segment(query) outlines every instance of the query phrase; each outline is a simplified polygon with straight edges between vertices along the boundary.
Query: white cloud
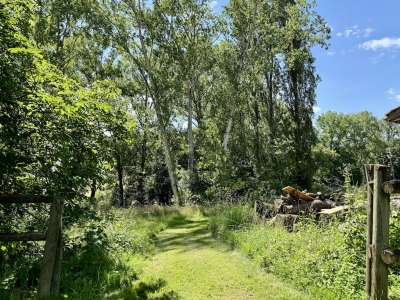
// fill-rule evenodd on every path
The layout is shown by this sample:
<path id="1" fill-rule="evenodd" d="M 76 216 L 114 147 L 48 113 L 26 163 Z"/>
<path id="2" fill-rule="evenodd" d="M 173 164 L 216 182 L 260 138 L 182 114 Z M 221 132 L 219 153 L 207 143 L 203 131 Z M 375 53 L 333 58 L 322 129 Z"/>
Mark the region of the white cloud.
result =
<path id="1" fill-rule="evenodd" d="M 313 106 L 313 111 L 316 115 L 317 114 L 321 111 L 321 108 L 317 106 Z"/>
<path id="2" fill-rule="evenodd" d="M 385 56 L 385 53 L 381 53 L 376 56 L 368 58 L 370 59 L 372 63 L 377 63 L 377 62 L 381 57 Z"/>
<path id="3" fill-rule="evenodd" d="M 358 25 L 355 25 L 350 28 L 345 30 L 344 33 L 346 37 L 352 36 L 361 37 L 361 33 L 364 37 L 367 37 L 373 32 L 377 30 L 370 27 L 366 29 L 360 29 Z M 340 34 L 341 35 L 337 34 L 339 36 L 343 35 L 340 33 Z"/>
<path id="4" fill-rule="evenodd" d="M 364 37 L 369 37 L 369 35 L 373 32 L 377 30 L 370 27 L 364 30 Z"/>
<path id="5" fill-rule="evenodd" d="M 388 93 L 390 95 L 394 95 L 396 93 L 394 89 L 392 88 L 391 88 L 387 91 L 385 92 Z"/>
<path id="6" fill-rule="evenodd" d="M 350 29 L 349 29 L 345 31 L 345 35 L 346 37 L 350 36 L 350 34 L 354 31 Z"/>
<path id="7" fill-rule="evenodd" d="M 327 55 L 331 56 L 335 55 L 335 52 L 328 52 Z"/>
<path id="8" fill-rule="evenodd" d="M 341 32 L 340 32 L 335 35 L 339 37 L 343 35 Z"/>
<path id="9" fill-rule="evenodd" d="M 377 51 L 375 50 L 382 49 L 395 49 L 400 48 L 400 38 L 390 38 L 386 37 L 379 40 L 371 40 L 359 45 L 359 49 L 370 50 Z"/>
<path id="10" fill-rule="evenodd" d="M 393 99 L 399 102 L 400 102 L 400 95 L 399 91 L 396 90 L 392 88 L 391 88 L 385 92 L 388 94 L 389 94 L 389 99 Z"/>

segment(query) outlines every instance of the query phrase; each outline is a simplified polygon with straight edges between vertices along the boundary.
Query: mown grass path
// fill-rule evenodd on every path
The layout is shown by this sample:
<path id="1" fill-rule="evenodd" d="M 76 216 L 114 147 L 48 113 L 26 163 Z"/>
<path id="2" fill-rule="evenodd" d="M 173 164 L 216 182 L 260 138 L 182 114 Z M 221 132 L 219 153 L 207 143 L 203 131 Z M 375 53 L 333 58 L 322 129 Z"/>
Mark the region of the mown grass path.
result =
<path id="1" fill-rule="evenodd" d="M 309 295 L 302 294 L 286 283 L 282 282 L 275 277 L 260 270 L 252 260 L 235 251 L 231 251 L 228 247 L 215 240 L 207 230 L 207 219 L 189 219 L 185 218 L 173 226 L 160 233 L 158 237 L 157 247 L 155 255 L 151 257 L 145 266 L 140 280 L 136 285 L 136 293 L 142 299 L 191 299 L 195 300 L 208 299 L 286 299 L 310 299 Z"/>

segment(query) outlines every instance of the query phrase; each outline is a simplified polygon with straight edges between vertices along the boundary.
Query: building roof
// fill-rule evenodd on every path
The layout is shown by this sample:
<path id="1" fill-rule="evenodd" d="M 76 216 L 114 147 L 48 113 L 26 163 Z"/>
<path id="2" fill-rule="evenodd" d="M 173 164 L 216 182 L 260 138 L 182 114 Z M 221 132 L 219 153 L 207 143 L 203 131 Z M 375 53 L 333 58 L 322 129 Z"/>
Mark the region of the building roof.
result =
<path id="1" fill-rule="evenodd" d="M 399 107 L 395 108 L 390 111 L 386 113 L 384 118 L 386 121 L 395 123 L 400 124 L 400 105 Z"/>

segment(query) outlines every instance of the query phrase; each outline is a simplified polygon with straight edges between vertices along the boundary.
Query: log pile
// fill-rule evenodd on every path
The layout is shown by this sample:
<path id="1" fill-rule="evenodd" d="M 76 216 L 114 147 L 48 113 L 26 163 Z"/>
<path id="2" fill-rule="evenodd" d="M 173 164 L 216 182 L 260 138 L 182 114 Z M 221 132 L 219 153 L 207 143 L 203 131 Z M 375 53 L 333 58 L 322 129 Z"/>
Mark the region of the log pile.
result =
<path id="1" fill-rule="evenodd" d="M 346 199 L 345 199 L 340 190 L 329 193 L 323 193 L 319 192 L 315 193 L 311 193 L 306 190 L 302 191 L 299 191 L 291 187 L 282 188 L 287 194 L 274 201 L 273 209 L 276 215 L 275 217 L 271 219 L 269 223 L 275 225 L 281 225 L 285 227 L 290 231 L 293 229 L 294 224 L 299 221 L 299 215 L 307 215 L 313 213 L 319 213 L 321 217 L 321 220 L 330 218 L 334 215 L 338 215 L 342 218 L 342 212 L 349 208 L 344 205 Z M 270 206 L 266 207 L 264 206 L 267 204 L 257 203 L 261 201 L 256 201 L 255 208 L 255 212 L 261 217 L 260 211 L 265 219 L 266 216 L 266 211 L 269 211 Z"/>
<path id="2" fill-rule="evenodd" d="M 301 192 L 289 187 L 282 189 L 287 192 L 287 196 L 281 196 L 281 198 L 274 201 L 274 208 L 276 213 L 285 214 L 292 214 L 296 215 L 301 214 L 305 214 L 313 212 L 319 213 L 324 209 L 331 209 L 331 208 L 344 205 L 345 199 L 341 193 L 341 189 L 330 193 L 323 193 L 319 192 L 315 193 L 311 193 L 306 190 Z"/>

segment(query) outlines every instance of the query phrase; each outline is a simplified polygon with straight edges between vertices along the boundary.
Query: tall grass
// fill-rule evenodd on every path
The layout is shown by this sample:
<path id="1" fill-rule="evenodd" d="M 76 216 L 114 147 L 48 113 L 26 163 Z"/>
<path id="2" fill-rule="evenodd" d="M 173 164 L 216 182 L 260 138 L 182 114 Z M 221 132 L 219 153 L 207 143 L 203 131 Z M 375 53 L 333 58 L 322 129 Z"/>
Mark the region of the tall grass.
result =
<path id="1" fill-rule="evenodd" d="M 175 208 L 167 207 L 149 207 L 124 210 L 110 208 L 98 213 L 97 219 L 82 219 L 68 229 L 63 232 L 65 240 L 60 289 L 60 297 L 55 299 L 107 299 L 107 295 L 131 285 L 135 282 L 141 272 L 145 259 L 154 252 L 157 233 L 166 228 L 178 224 L 185 218 L 184 213 L 194 213 L 186 211 L 182 212 Z M 13 273 L 9 270 L 7 278 L 0 274 L 0 299 L 21 299 L 21 290 L 11 283 L 7 284 L 5 280 L 12 279 Z M 23 253 L 15 257 L 20 265 L 28 264 L 27 269 L 33 269 L 35 274 L 24 274 L 33 278 L 38 278 L 40 267 L 40 257 L 41 250 L 39 246 L 34 263 L 26 260 Z M 23 299 L 34 299 L 35 284 L 23 288 Z M 32 263 L 32 267 L 28 266 Z"/>
<path id="2" fill-rule="evenodd" d="M 307 291 L 317 299 L 365 299 L 365 231 L 366 227 L 365 212 L 359 204 L 364 196 L 359 190 L 353 190 L 348 196 L 353 207 L 345 222 L 341 223 L 337 220 L 333 220 L 327 223 L 317 223 L 314 218 L 303 218 L 300 223 L 296 224 L 293 231 L 289 232 L 283 227 L 268 225 L 258 225 L 253 222 L 253 211 L 250 207 L 242 206 L 225 206 L 215 210 L 210 221 L 210 229 L 213 234 L 221 238 L 233 247 L 242 251 L 254 260 L 268 272 L 272 273 L 303 290 Z M 390 278 L 390 291 L 391 299 L 400 299 L 400 274 L 397 267 L 392 267 Z M 396 242 L 400 233 L 398 229 L 400 225 L 397 214 L 393 213 L 391 220 L 391 240 Z"/>

